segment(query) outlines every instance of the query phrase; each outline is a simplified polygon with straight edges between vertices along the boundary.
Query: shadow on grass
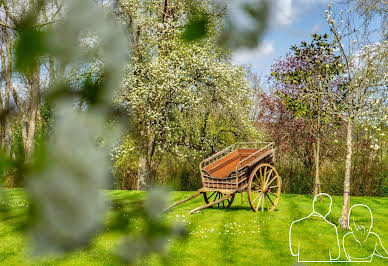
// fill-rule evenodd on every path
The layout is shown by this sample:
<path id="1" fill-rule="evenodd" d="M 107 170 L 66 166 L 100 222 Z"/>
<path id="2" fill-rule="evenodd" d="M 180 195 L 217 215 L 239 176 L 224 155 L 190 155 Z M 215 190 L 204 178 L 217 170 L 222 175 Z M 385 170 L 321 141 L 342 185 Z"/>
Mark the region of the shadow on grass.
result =
<path id="1" fill-rule="evenodd" d="M 211 210 L 216 210 L 222 212 L 229 212 L 242 211 L 246 211 L 253 212 L 252 208 L 249 206 L 233 206 L 229 208 L 221 208 L 223 207 L 217 208 L 206 208 L 200 211 Z M 273 212 L 279 212 L 279 210 L 278 208 L 272 211 Z M 266 207 L 264 212 L 267 213 L 266 209 Z M 258 211 L 258 213 L 261 213 L 261 211 Z"/>

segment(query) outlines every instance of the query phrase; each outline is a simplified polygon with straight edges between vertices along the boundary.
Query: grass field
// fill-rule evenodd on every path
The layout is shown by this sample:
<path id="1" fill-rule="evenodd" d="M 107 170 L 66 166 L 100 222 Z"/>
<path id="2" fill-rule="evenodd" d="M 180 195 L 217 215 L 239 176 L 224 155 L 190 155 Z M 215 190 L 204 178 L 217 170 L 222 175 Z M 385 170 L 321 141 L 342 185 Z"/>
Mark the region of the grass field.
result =
<path id="1" fill-rule="evenodd" d="M 192 215 L 187 215 L 190 210 L 204 203 L 201 196 L 177 207 L 167 214 L 167 219 L 186 223 L 189 230 L 188 236 L 183 240 L 172 240 L 169 245 L 168 250 L 164 255 L 153 255 L 138 261 L 138 265 L 290 265 L 297 264 L 297 258 L 290 255 L 288 236 L 290 223 L 309 214 L 312 208 L 312 195 L 282 195 L 276 211 L 269 213 L 253 213 L 245 196 L 243 205 L 239 195 L 237 195 L 231 209 L 206 209 Z M 111 255 L 122 236 L 107 232 L 98 237 L 90 248 L 69 254 L 60 258 L 31 259 L 28 255 L 28 242 L 22 234 L 14 231 L 12 226 L 13 220 L 9 219 L 0 223 L 0 265 L 110 265 L 118 263 Z M 388 198 L 362 197 L 352 197 L 351 204 L 364 203 L 372 209 L 374 220 L 373 231 L 379 235 L 386 248 L 388 247 Z M 8 191 L 12 197 L 9 203 L 18 215 L 24 215 L 27 203 L 23 190 L 16 189 Z M 341 211 L 341 197 L 333 197 L 332 211 L 327 219 L 337 224 Z M 144 195 L 142 192 L 120 191 L 114 191 L 107 193 L 114 197 L 136 199 Z M 193 192 L 172 192 L 171 196 L 172 200 L 178 200 L 191 194 Z M 388 265 L 388 261 L 374 256 L 372 264 L 383 265 Z M 340 242 L 344 233 L 339 230 Z M 327 233 L 322 231 L 322 237 Z M 308 248 L 314 250 L 314 245 Z M 341 259 L 345 259 L 342 252 Z"/>

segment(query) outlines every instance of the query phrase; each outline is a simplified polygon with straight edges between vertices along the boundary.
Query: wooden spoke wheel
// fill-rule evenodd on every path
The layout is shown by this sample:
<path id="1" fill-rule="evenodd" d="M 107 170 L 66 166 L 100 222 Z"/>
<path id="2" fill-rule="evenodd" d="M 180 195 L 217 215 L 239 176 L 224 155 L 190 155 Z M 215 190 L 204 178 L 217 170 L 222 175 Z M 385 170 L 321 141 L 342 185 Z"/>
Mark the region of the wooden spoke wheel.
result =
<path id="1" fill-rule="evenodd" d="M 261 211 L 273 211 L 276 207 L 278 203 L 280 197 L 281 189 L 281 179 L 276 170 L 273 166 L 267 163 L 263 163 L 256 167 L 251 173 L 249 178 L 248 187 L 248 197 L 251 208 L 256 212 L 260 210 Z"/>
<path id="2" fill-rule="evenodd" d="M 204 199 L 207 205 L 208 203 L 214 202 L 220 199 L 226 195 L 222 193 L 217 191 L 212 191 L 214 192 L 203 192 Z M 229 208 L 232 204 L 234 200 L 235 194 L 232 194 L 231 197 L 225 200 L 210 207 L 210 208 L 214 207 L 215 208 Z"/>

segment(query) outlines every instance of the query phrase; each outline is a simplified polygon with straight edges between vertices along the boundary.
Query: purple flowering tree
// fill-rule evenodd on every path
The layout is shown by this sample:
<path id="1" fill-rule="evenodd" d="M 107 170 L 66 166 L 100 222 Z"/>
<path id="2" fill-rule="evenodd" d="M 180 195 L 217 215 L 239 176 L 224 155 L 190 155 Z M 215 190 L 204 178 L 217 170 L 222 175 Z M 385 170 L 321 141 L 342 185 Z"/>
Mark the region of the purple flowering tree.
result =
<path id="1" fill-rule="evenodd" d="M 333 127 L 333 117 L 328 109 L 329 105 L 326 102 L 326 95 L 337 87 L 341 79 L 340 76 L 343 71 L 343 65 L 340 56 L 335 55 L 333 44 L 328 41 L 328 34 L 322 35 L 313 34 L 311 43 L 303 42 L 298 46 L 291 46 L 292 52 L 279 60 L 272 65 L 271 74 L 271 79 L 282 101 L 283 106 L 297 118 L 303 119 L 306 123 L 307 129 L 314 139 L 313 151 L 315 164 L 314 196 L 321 192 L 320 178 L 319 175 L 321 151 L 321 144 L 323 136 Z"/>

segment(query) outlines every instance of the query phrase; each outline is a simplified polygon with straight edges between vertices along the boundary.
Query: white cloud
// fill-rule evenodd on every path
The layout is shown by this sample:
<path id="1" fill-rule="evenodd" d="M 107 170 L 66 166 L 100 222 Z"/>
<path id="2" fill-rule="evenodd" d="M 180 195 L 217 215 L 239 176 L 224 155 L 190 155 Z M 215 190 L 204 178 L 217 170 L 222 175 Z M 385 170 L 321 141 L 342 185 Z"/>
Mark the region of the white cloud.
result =
<path id="1" fill-rule="evenodd" d="M 271 3 L 272 4 L 271 11 L 272 23 L 276 25 L 283 26 L 291 25 L 295 20 L 295 18 L 312 6 L 317 4 L 328 3 L 330 0 L 272 0 Z"/>
<path id="2" fill-rule="evenodd" d="M 292 23 L 293 19 L 293 17 L 292 0 L 276 0 L 273 2 L 272 11 L 273 9 L 274 18 L 277 23 L 277 24 L 284 25 L 288 25 Z"/>
<path id="3" fill-rule="evenodd" d="M 236 64 L 250 64 L 254 63 L 258 60 L 266 56 L 274 54 L 275 51 L 274 46 L 272 41 L 262 41 L 264 42 L 260 43 L 258 47 L 254 49 L 239 49 L 234 52 L 232 56 L 232 62 Z"/>

